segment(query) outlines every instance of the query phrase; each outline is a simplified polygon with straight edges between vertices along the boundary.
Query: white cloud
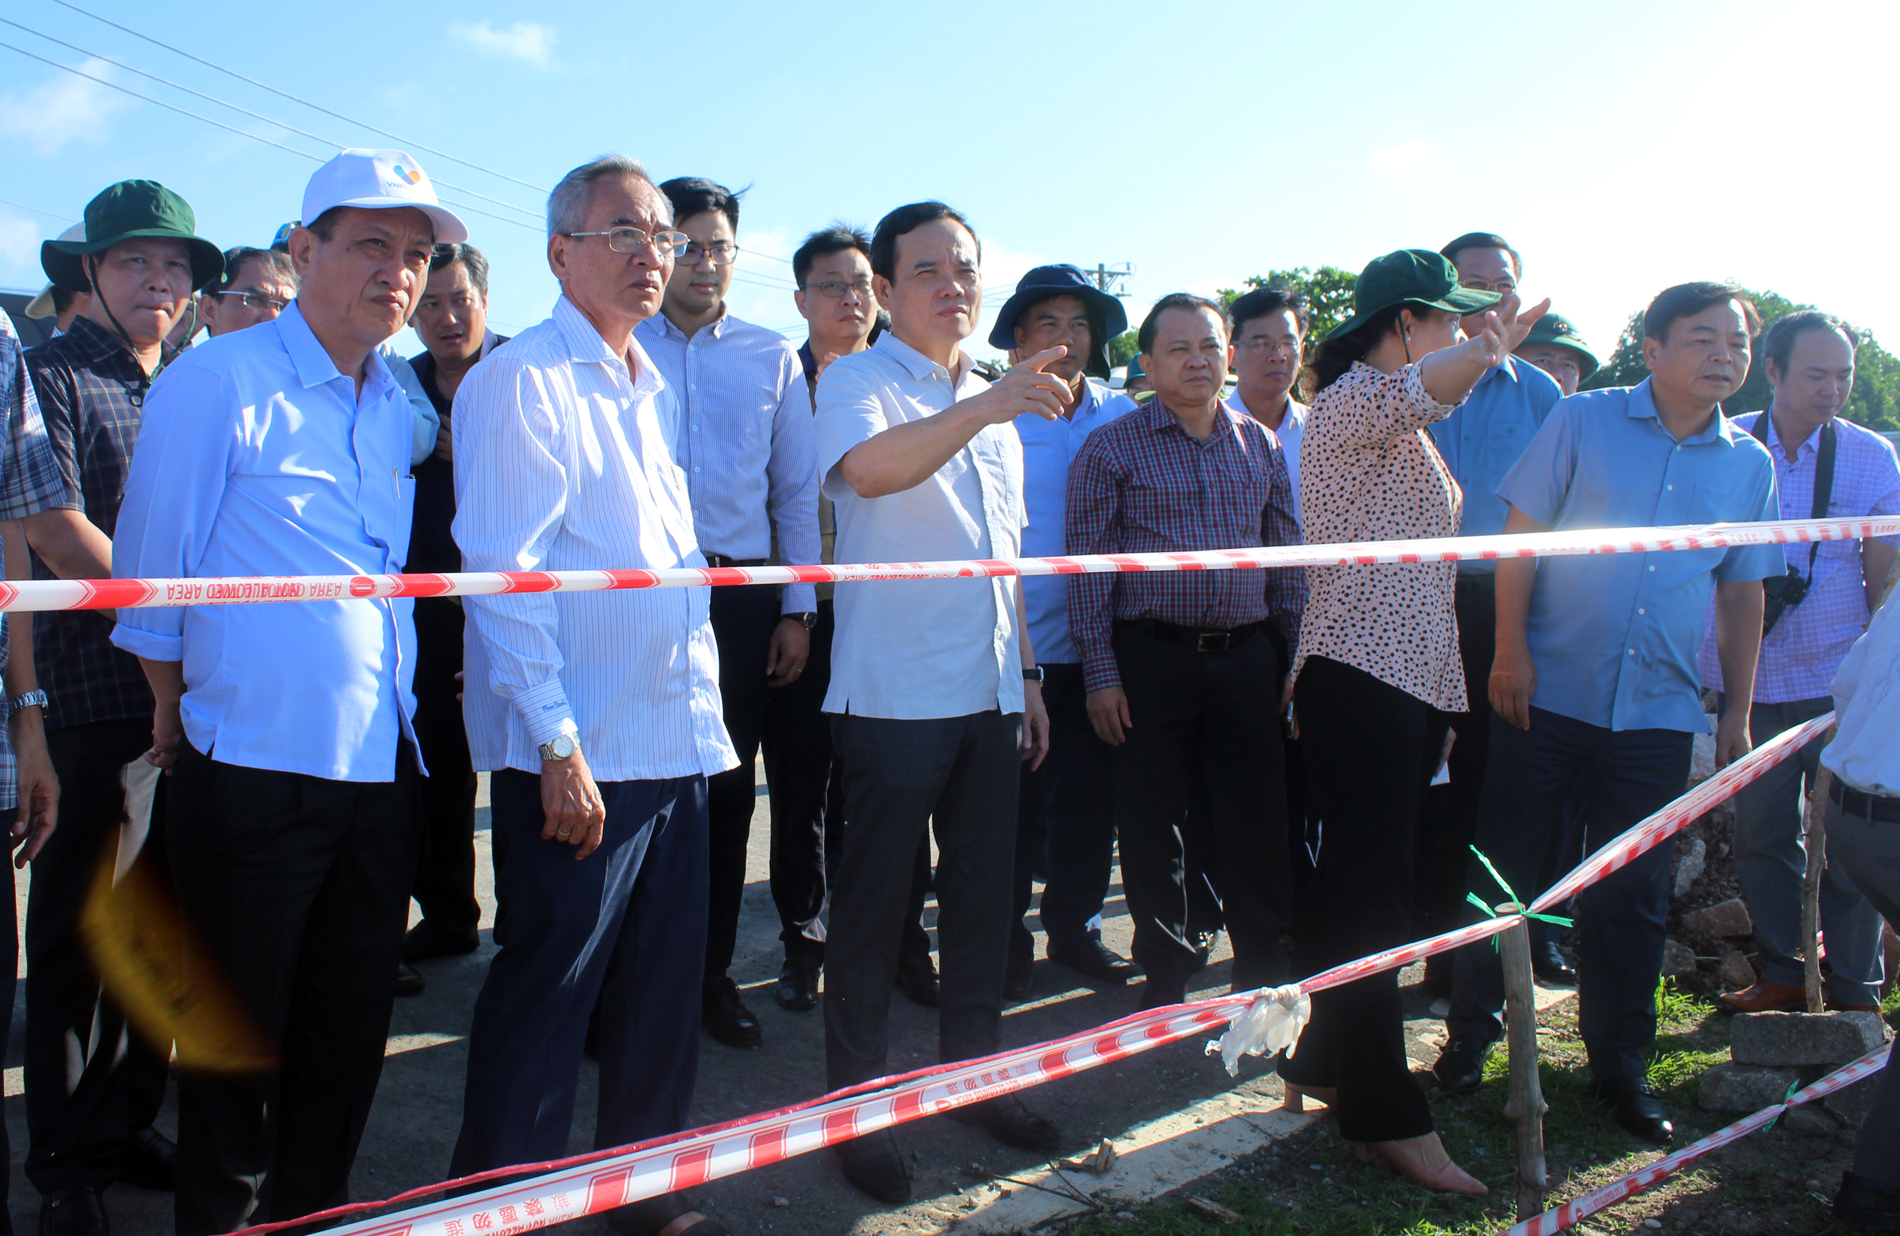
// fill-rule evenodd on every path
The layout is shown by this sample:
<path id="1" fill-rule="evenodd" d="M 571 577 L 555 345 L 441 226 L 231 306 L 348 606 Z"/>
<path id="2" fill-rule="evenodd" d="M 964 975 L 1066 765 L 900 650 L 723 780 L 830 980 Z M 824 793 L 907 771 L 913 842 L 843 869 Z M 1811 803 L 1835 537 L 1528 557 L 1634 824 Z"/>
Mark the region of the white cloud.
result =
<path id="1" fill-rule="evenodd" d="M 1375 149 L 1368 156 L 1368 165 L 1377 170 L 1387 172 L 1401 171 L 1419 167 L 1437 156 L 1438 151 L 1435 145 L 1427 141 L 1416 139 L 1394 145 Z"/>
<path id="2" fill-rule="evenodd" d="M 36 266 L 41 239 L 37 225 L 31 221 L 15 218 L 0 216 L 0 265 L 21 267 Z"/>
<path id="3" fill-rule="evenodd" d="M 542 69 L 548 64 L 556 38 L 553 28 L 536 22 L 522 21 L 500 28 L 494 27 L 486 18 L 471 24 L 457 21 L 450 25 L 450 35 L 482 50 L 498 55 L 522 60 Z"/>
<path id="4" fill-rule="evenodd" d="M 133 98 L 96 81 L 61 72 L 42 84 L 19 94 L 0 95 L 0 135 L 19 137 L 38 155 L 51 158 L 69 142 L 79 140 L 96 146 L 107 139 L 112 118 L 135 105 Z M 112 65 L 91 58 L 78 67 L 95 78 L 112 78 Z"/>

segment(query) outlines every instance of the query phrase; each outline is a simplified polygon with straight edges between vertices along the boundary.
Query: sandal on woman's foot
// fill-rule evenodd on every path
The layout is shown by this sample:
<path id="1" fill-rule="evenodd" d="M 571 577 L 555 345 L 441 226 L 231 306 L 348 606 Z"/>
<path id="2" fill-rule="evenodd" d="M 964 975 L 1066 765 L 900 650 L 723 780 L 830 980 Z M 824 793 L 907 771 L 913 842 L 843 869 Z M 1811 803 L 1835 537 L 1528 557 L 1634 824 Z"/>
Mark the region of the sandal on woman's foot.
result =
<path id="1" fill-rule="evenodd" d="M 1476 1195 L 1488 1194 L 1488 1187 L 1452 1162 L 1437 1134 L 1432 1133 L 1419 1137 L 1370 1144 L 1369 1151 L 1374 1152 L 1392 1169 L 1414 1182 L 1436 1191 Z"/>
<path id="2" fill-rule="evenodd" d="M 613 1230 L 626 1236 L 731 1236 L 723 1224 L 696 1211 L 682 1194 L 675 1192 L 634 1203 L 611 1212 L 607 1222 Z"/>
<path id="3" fill-rule="evenodd" d="M 1336 1103 L 1336 1088 L 1330 1087 L 1301 1085 L 1283 1080 L 1285 1095 L 1283 1102 L 1283 1109 L 1292 1112 L 1302 1112 L 1306 1110 L 1305 1103 L 1309 1099 L 1328 1108 Z"/>

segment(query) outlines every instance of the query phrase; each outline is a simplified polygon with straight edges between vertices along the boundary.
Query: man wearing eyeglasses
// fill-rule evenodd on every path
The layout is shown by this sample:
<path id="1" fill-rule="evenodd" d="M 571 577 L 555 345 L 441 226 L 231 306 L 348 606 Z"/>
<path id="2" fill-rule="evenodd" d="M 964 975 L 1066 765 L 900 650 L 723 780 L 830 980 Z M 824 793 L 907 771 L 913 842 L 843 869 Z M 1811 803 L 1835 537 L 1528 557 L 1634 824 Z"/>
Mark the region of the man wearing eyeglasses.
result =
<path id="1" fill-rule="evenodd" d="M 719 669 L 705 588 L 468 597 L 464 711 L 476 769 L 490 770 L 499 947 L 473 1013 L 462 1128 L 450 1166 L 455 1176 L 565 1155 L 590 1012 L 599 1004 L 598 1148 L 624 1145 L 684 1128 L 696 1081 L 707 908 L 707 779 L 739 764 L 721 721 Z M 690 239 L 674 229 L 672 207 L 635 160 L 610 154 L 568 172 L 550 195 L 548 261 L 563 290 L 550 316 L 474 367 L 455 396 L 456 541 L 468 571 L 701 567 L 687 485 L 662 436 L 675 394 L 636 336 L 636 326 L 660 310 L 667 278 Z M 726 1229 L 671 1193 L 620 1209 L 609 1223 L 632 1236 L 723 1236 Z"/>
<path id="2" fill-rule="evenodd" d="M 785 563 L 810 564 L 820 560 L 815 453 L 812 419 L 785 405 L 785 395 L 803 380 L 798 358 L 784 337 L 731 316 L 725 304 L 737 257 L 738 197 L 703 177 L 681 177 L 660 185 L 688 242 L 668 277 L 661 313 L 639 324 L 636 334 L 675 394 L 670 447 L 685 475 L 697 537 L 711 566 L 756 566 L 772 561 L 775 541 Z M 711 621 L 719 652 L 723 719 L 739 758 L 739 768 L 709 779 L 710 897 L 702 1008 L 703 1025 L 716 1040 L 738 1049 L 760 1046 L 762 1029 L 727 974 L 736 946 L 751 818 L 756 805 L 754 769 L 771 692 L 797 681 L 804 669 L 817 616 L 813 586 L 794 583 L 783 588 L 727 587 L 712 590 Z"/>
<path id="3" fill-rule="evenodd" d="M 225 275 L 216 289 L 207 289 L 200 302 L 200 313 L 209 335 L 215 337 L 275 319 L 296 295 L 299 282 L 288 253 L 239 245 L 225 252 Z"/>

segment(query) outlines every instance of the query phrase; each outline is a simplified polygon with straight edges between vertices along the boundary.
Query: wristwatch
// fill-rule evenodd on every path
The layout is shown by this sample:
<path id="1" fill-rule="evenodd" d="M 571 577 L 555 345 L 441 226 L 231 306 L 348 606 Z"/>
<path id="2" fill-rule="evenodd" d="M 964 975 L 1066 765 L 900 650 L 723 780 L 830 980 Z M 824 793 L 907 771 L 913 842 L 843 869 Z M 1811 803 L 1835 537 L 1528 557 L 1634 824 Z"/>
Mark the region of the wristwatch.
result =
<path id="1" fill-rule="evenodd" d="M 807 631 L 815 630 L 818 620 L 818 614 L 814 612 L 783 613 L 782 619 L 795 619 L 801 622 Z"/>
<path id="2" fill-rule="evenodd" d="M 577 734 L 561 733 L 550 741 L 539 745 L 539 754 L 544 761 L 557 761 L 569 759 L 581 749 Z"/>
<path id="3" fill-rule="evenodd" d="M 27 707 L 37 706 L 43 708 L 48 704 L 48 695 L 44 689 L 37 689 L 12 698 L 9 702 L 9 715 L 16 713 Z"/>
<path id="4" fill-rule="evenodd" d="M 1024 667 L 1022 671 L 1024 681 L 1042 682 L 1044 678 L 1044 668 L 1040 665 Z"/>

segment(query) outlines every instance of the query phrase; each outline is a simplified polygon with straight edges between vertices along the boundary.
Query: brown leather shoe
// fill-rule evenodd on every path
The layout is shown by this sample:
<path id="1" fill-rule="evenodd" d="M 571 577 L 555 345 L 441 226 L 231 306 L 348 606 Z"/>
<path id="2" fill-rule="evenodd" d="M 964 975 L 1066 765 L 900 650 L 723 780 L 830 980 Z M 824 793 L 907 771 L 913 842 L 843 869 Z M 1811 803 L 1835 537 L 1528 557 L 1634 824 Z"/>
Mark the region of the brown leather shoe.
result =
<path id="1" fill-rule="evenodd" d="M 1784 984 L 1761 977 L 1752 987 L 1742 992 L 1721 994 L 1720 1001 L 1731 1010 L 1743 1013 L 1798 1010 L 1805 1009 L 1806 994 L 1804 988 Z"/>
<path id="2" fill-rule="evenodd" d="M 1838 1001 L 1830 994 L 1824 997 L 1824 1009 L 1829 1012 L 1840 1012 L 1847 1011 L 1880 1013 L 1881 1009 L 1880 1005 L 1868 1003 L 1846 1003 Z"/>

